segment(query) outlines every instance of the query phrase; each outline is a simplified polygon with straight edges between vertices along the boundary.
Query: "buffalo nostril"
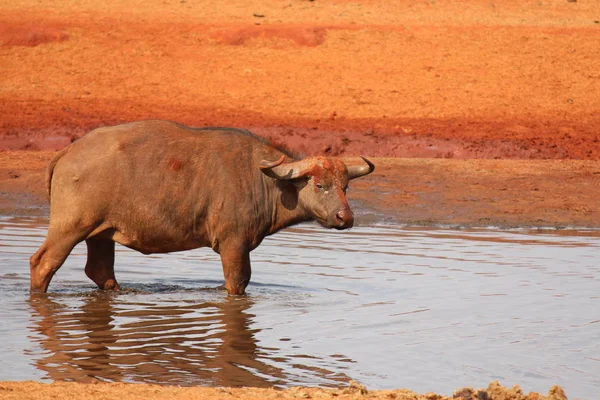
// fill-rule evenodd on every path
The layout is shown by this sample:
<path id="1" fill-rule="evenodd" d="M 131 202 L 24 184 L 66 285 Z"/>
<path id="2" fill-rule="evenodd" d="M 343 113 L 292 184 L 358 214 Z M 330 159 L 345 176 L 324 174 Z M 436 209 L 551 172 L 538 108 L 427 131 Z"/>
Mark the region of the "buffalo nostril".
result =
<path id="1" fill-rule="evenodd" d="M 349 227 L 353 225 L 353 215 L 351 211 L 349 210 L 344 209 L 344 210 L 337 211 L 339 212 L 335 215 L 335 219 L 339 226 L 345 227 Z"/>

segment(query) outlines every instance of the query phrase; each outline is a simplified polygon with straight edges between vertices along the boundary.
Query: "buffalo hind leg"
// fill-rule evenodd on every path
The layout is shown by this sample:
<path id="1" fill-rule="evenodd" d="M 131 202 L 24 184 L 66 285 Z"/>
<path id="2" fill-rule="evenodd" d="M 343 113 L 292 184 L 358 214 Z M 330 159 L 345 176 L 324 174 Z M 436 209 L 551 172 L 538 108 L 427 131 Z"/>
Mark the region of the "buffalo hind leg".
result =
<path id="1" fill-rule="evenodd" d="M 41 246 L 35 254 L 30 257 L 30 288 L 32 292 L 46 292 L 51 281 L 54 275 L 62 265 L 76 244 L 80 242 L 82 238 L 67 235 L 61 236 L 49 234 Z"/>
<path id="2" fill-rule="evenodd" d="M 247 286 L 250 281 L 251 273 L 251 268 L 249 252 L 246 248 L 246 246 L 221 246 L 220 253 L 223 269 L 225 281 L 225 288 L 230 295 L 243 295 Z"/>
<path id="3" fill-rule="evenodd" d="M 86 240 L 87 248 L 87 262 L 85 268 L 85 273 L 100 289 L 111 290 L 118 290 L 119 286 L 116 280 L 114 272 L 115 250 L 115 242 L 109 239 L 93 237 Z"/>

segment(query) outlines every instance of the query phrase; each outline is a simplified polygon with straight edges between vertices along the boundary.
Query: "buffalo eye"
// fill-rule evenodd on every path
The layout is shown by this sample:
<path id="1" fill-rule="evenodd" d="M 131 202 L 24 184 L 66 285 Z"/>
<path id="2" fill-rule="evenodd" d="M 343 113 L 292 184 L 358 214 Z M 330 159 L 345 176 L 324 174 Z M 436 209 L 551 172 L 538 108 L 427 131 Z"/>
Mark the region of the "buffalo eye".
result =
<path id="1" fill-rule="evenodd" d="M 315 185 L 318 189 L 322 189 L 324 187 L 319 183 L 318 183 Z"/>

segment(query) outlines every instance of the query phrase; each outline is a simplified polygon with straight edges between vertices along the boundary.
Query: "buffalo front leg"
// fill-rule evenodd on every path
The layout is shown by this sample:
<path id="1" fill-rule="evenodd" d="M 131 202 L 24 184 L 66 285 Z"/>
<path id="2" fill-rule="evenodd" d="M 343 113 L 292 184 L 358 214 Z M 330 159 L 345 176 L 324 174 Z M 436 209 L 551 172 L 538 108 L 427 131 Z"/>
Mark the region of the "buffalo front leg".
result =
<path id="1" fill-rule="evenodd" d="M 86 239 L 87 249 L 87 262 L 85 268 L 85 273 L 100 289 L 111 290 L 118 290 L 119 286 L 116 280 L 114 272 L 115 250 L 115 242 L 109 239 L 95 238 Z"/>
<path id="2" fill-rule="evenodd" d="M 230 295 L 243 295 L 251 277 L 251 268 L 249 252 L 244 244 L 239 246 L 221 246 L 220 253 L 223 269 L 225 281 L 225 288 Z"/>

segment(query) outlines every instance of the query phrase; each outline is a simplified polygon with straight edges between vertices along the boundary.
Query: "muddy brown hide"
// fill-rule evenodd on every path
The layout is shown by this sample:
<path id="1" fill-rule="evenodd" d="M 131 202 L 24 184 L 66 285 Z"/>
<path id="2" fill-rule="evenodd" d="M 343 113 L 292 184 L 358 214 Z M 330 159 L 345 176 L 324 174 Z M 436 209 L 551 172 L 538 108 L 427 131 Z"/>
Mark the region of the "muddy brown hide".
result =
<path id="1" fill-rule="evenodd" d="M 48 167 L 47 188 L 51 204 L 49 234 L 41 247 L 31 258 L 31 288 L 35 291 L 46 291 L 51 279 L 76 244 L 84 240 L 89 248 L 85 273 L 102 289 L 118 289 L 114 273 L 114 242 L 118 243 L 146 254 L 172 252 L 208 246 L 221 255 L 227 291 L 232 294 L 243 294 L 250 279 L 250 265 L 249 252 L 258 246 L 264 237 L 290 225 L 316 218 L 323 226 L 344 229 L 352 226 L 353 217 L 345 197 L 345 190 L 349 180 L 372 172 L 374 166 L 365 159 L 365 165 L 348 169 L 340 160 L 318 157 L 298 161 L 248 132 L 227 128 L 195 129 L 164 121 L 145 121 L 97 129 L 58 153 Z"/>

